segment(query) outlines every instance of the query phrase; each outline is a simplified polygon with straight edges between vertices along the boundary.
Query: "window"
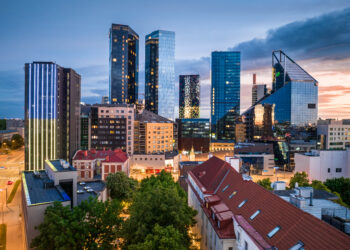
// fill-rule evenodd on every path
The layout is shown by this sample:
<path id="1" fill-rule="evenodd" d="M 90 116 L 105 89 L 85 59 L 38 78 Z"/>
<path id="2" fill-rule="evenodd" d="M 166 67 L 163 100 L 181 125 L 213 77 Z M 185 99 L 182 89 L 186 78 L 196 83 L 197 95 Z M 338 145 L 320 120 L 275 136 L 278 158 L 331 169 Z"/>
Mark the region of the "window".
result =
<path id="1" fill-rule="evenodd" d="M 328 168 L 328 173 L 330 173 L 330 168 Z"/>
<path id="2" fill-rule="evenodd" d="M 340 168 L 336 168 L 336 172 L 338 173 L 342 172 L 342 169 Z"/>
<path id="3" fill-rule="evenodd" d="M 237 191 L 232 192 L 229 196 L 229 200 L 230 199 L 235 195 L 236 195 Z"/>
<path id="4" fill-rule="evenodd" d="M 304 243 L 300 241 L 298 241 L 295 245 L 290 248 L 289 250 L 304 250 Z"/>
<path id="5" fill-rule="evenodd" d="M 270 238 L 271 238 L 280 230 L 280 226 L 278 226 L 276 227 L 266 235 Z"/>
<path id="6" fill-rule="evenodd" d="M 248 250 L 248 244 L 246 240 L 245 243 L 245 250 Z"/>
<path id="7" fill-rule="evenodd" d="M 247 200 L 245 200 L 241 202 L 238 206 L 238 208 L 240 208 L 245 204 Z"/>
<path id="8" fill-rule="evenodd" d="M 225 186 L 222 190 L 223 193 L 226 189 L 227 191 L 227 189 L 229 186 L 229 184 Z"/>
<path id="9" fill-rule="evenodd" d="M 237 232 L 237 241 L 240 242 L 240 232 Z"/>
<path id="10" fill-rule="evenodd" d="M 251 215 L 250 220 L 253 220 L 260 212 L 260 210 L 257 210 L 256 212 Z"/>

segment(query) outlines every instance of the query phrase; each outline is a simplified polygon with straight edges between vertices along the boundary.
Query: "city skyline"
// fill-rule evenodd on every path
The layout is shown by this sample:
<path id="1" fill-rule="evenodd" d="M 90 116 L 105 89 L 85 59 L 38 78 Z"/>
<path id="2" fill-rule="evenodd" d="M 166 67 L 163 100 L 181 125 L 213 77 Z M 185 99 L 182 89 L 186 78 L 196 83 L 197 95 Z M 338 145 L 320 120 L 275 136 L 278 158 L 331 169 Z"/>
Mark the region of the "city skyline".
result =
<path id="1" fill-rule="evenodd" d="M 56 22 L 50 30 L 46 28 L 66 13 L 59 7 L 56 11 L 47 5 L 47 13 L 39 12 L 46 6 L 42 3 L 36 3 L 32 7 L 33 13 L 26 14 L 26 4 L 16 7 L 11 3 L 5 3 L 5 13 L 1 18 L 1 29 L 5 35 L 0 38 L 3 56 L 0 60 L 1 105 L 8 104 L 9 108 L 0 110 L 0 117 L 24 117 L 23 97 L 24 93 L 24 84 L 23 63 L 37 60 L 54 61 L 61 65 L 73 68 L 82 76 L 82 101 L 89 103 L 99 103 L 102 95 L 108 94 L 108 29 L 112 23 L 121 23 L 131 26 L 140 36 L 140 67 L 139 78 L 140 88 L 139 93 L 144 93 L 144 36 L 157 28 L 176 31 L 175 66 L 175 79 L 181 74 L 201 74 L 201 118 L 209 117 L 210 97 L 210 55 L 211 51 L 232 49 L 241 51 L 242 71 L 241 112 L 245 111 L 251 104 L 251 77 L 253 72 L 257 72 L 257 83 L 266 83 L 271 87 L 272 76 L 271 63 L 271 50 L 282 49 L 295 60 L 319 82 L 319 116 L 323 118 L 332 117 L 350 117 L 348 100 L 350 89 L 346 85 L 350 80 L 350 75 L 347 69 L 350 62 L 349 48 L 350 40 L 349 35 L 350 27 L 346 21 L 350 16 L 349 4 L 344 1 L 323 1 L 323 5 L 317 5 L 318 1 L 311 1 L 305 4 L 283 3 L 274 14 L 276 18 L 272 20 L 268 13 L 276 11 L 276 1 L 268 1 L 264 3 L 236 4 L 221 0 L 217 5 L 206 3 L 198 5 L 198 13 L 193 14 L 199 19 L 180 18 L 175 19 L 176 14 L 171 14 L 170 9 L 180 9 L 181 3 L 171 5 L 158 3 L 163 12 L 143 22 L 144 13 L 136 21 L 132 18 L 141 13 L 137 11 L 129 16 L 110 11 L 114 3 L 108 2 L 98 6 L 91 5 L 83 7 L 81 15 L 76 17 L 77 21 L 69 19 L 61 24 Z M 85 18 L 95 7 L 106 15 L 102 20 L 90 21 Z M 16 19 L 11 16 L 15 10 L 28 22 L 28 26 L 34 28 L 26 30 L 26 25 L 19 25 Z M 218 20 L 204 20 L 211 10 L 220 12 Z M 120 11 L 129 6 L 149 8 L 142 3 L 136 2 L 132 4 L 121 3 Z M 251 11 L 250 19 L 241 15 L 234 17 L 233 13 L 240 10 Z M 19 31 L 27 38 L 25 43 L 19 39 L 15 39 Z M 65 22 L 72 22 L 72 29 L 67 31 Z M 296 35 L 292 42 L 287 40 L 290 34 Z M 175 97 L 178 97 L 178 82 L 176 81 Z M 232 32 L 232 22 L 238 24 Z M 306 36 L 302 39 L 298 39 L 301 33 Z M 72 5 L 72 9 L 77 9 L 79 5 Z M 180 17 L 186 17 L 185 9 Z M 168 20 L 164 20 L 164 15 L 169 15 Z M 187 8 L 195 3 L 187 3 Z M 88 34 L 91 39 L 86 43 Z M 39 21 L 45 17 L 45 23 Z M 174 114 L 179 114 L 176 108 Z M 220 22 L 221 28 L 216 27 Z M 97 13 L 93 17 L 102 15 Z M 209 29 L 210 33 L 203 33 Z M 218 40 L 217 36 L 223 38 Z"/>

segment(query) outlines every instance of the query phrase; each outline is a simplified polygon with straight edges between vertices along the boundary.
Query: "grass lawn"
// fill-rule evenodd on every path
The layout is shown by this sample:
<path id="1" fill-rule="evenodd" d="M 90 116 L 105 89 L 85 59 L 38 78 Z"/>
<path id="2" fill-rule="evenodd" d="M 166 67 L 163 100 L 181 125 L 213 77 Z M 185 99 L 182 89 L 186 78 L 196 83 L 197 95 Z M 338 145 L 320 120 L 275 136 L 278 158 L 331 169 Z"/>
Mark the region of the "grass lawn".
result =
<path id="1" fill-rule="evenodd" d="M 6 224 L 0 224 L 0 250 L 6 250 L 6 234 L 7 228 Z"/>
<path id="2" fill-rule="evenodd" d="M 13 188 L 10 194 L 10 195 L 7 200 L 7 204 L 11 203 L 14 198 L 14 197 L 21 182 L 20 180 L 17 180 L 15 183 Z"/>

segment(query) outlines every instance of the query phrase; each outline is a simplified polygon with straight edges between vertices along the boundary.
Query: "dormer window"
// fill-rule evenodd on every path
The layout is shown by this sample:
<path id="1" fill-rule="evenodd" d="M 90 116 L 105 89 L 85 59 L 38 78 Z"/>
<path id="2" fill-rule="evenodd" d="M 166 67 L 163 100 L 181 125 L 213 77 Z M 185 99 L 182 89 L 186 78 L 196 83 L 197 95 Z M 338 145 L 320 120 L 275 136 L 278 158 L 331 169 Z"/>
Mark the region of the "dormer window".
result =
<path id="1" fill-rule="evenodd" d="M 229 196 L 229 200 L 230 199 L 234 196 L 236 195 L 237 191 L 233 191 Z"/>
<path id="2" fill-rule="evenodd" d="M 288 249 L 291 250 L 304 250 L 304 243 L 300 241 L 298 241 L 295 245 Z"/>
<path id="3" fill-rule="evenodd" d="M 222 190 L 223 193 L 226 189 L 227 191 L 227 189 L 229 186 L 229 184 L 225 186 Z"/>
<path id="4" fill-rule="evenodd" d="M 247 200 L 245 200 L 241 202 L 238 206 L 238 208 L 240 208 L 245 204 Z"/>
<path id="5" fill-rule="evenodd" d="M 266 235 L 270 238 L 271 238 L 279 231 L 281 227 L 279 226 L 276 227 Z"/>
<path id="6" fill-rule="evenodd" d="M 257 210 L 256 212 L 251 215 L 250 220 L 253 220 L 260 212 L 260 210 Z"/>

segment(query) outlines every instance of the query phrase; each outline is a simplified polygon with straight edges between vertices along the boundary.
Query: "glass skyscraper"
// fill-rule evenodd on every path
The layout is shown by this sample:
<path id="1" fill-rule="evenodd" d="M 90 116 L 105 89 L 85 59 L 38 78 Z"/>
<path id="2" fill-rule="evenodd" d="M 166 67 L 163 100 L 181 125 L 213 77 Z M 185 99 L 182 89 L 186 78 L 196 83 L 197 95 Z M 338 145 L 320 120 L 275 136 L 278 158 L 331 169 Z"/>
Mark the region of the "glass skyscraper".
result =
<path id="1" fill-rule="evenodd" d="M 199 118 L 200 114 L 200 89 L 199 80 L 200 76 L 198 75 L 180 75 L 179 78 L 179 118 Z"/>
<path id="2" fill-rule="evenodd" d="M 211 59 L 212 82 L 211 86 L 211 133 L 213 139 L 226 140 L 235 140 L 235 120 L 240 114 L 240 52 L 230 51 L 225 51 L 223 52 L 212 52 Z"/>
<path id="3" fill-rule="evenodd" d="M 175 71 L 174 67 L 175 59 L 175 32 L 158 30 L 153 32 L 145 37 L 146 42 L 145 47 L 145 107 L 146 109 L 166 118 L 174 120 L 175 92 Z"/>
<path id="4" fill-rule="evenodd" d="M 35 62 L 25 64 L 25 170 L 39 170 L 44 169 L 44 161 L 48 159 L 59 159 L 71 160 L 75 152 L 80 146 L 80 91 L 81 77 L 72 69 L 63 68 L 56 64 L 51 62 Z"/>
<path id="5" fill-rule="evenodd" d="M 264 105 L 264 103 L 275 104 L 275 120 L 279 123 L 286 123 L 297 126 L 315 125 L 317 121 L 318 109 L 318 82 L 310 75 L 282 51 L 274 51 L 272 55 L 273 60 L 272 64 L 273 68 L 273 91 L 271 95 L 258 102 Z"/>
<path id="6" fill-rule="evenodd" d="M 124 103 L 136 104 L 138 97 L 138 54 L 139 38 L 138 34 L 126 25 L 112 24 L 109 34 L 109 104 Z"/>

